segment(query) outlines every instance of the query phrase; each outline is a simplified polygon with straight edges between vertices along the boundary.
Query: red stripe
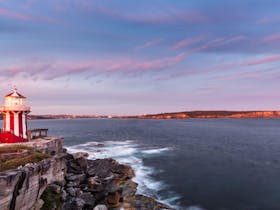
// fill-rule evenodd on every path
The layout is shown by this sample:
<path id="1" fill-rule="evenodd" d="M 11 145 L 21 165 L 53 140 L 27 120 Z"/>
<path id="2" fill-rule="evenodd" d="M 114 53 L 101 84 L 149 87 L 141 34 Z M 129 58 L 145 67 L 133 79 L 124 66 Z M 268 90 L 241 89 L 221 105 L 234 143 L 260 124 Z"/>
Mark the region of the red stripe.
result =
<path id="1" fill-rule="evenodd" d="M 13 134 L 14 132 L 14 114 L 12 113 L 10 113 L 10 130 Z"/>
<path id="2" fill-rule="evenodd" d="M 5 131 L 7 127 L 6 124 L 6 118 L 7 116 L 5 112 L 4 114 L 4 129 Z"/>
<path id="3" fill-rule="evenodd" d="M 19 113 L 18 119 L 19 121 L 19 136 L 22 137 L 23 136 L 23 132 L 22 121 L 22 113 Z"/>
<path id="4" fill-rule="evenodd" d="M 26 127 L 25 131 L 26 129 L 26 133 L 27 135 L 27 130 L 28 132 L 27 127 L 27 113 L 23 113 L 25 114 L 25 129 Z"/>

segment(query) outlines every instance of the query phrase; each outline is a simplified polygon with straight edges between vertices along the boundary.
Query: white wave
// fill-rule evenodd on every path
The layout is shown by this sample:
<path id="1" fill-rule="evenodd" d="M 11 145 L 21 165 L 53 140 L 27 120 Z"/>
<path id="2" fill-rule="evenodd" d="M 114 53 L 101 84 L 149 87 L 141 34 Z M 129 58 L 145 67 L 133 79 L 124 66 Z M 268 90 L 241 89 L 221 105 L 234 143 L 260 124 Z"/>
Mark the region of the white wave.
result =
<path id="1" fill-rule="evenodd" d="M 166 148 L 152 149 L 142 151 L 142 153 L 147 154 L 159 154 L 163 152 L 165 152 L 171 150 L 171 148 L 166 147 Z"/>

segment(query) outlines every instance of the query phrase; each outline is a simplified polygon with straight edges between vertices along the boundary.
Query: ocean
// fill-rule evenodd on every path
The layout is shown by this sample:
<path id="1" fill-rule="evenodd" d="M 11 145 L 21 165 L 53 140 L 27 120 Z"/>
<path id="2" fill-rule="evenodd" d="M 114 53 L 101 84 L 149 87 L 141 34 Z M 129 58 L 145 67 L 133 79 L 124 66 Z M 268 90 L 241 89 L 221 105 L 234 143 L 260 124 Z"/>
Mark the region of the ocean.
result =
<path id="1" fill-rule="evenodd" d="M 30 128 L 49 128 L 49 134 L 64 137 L 64 143 L 69 152 L 84 151 L 89 153 L 91 158 L 104 158 L 111 157 L 122 163 L 131 165 L 135 171 L 136 175 L 134 179 L 139 185 L 138 192 L 152 197 L 176 209 L 197 210 L 280 210 L 280 119 L 199 119 L 165 120 L 115 119 L 75 119 L 73 120 L 35 120 L 29 121 Z"/>

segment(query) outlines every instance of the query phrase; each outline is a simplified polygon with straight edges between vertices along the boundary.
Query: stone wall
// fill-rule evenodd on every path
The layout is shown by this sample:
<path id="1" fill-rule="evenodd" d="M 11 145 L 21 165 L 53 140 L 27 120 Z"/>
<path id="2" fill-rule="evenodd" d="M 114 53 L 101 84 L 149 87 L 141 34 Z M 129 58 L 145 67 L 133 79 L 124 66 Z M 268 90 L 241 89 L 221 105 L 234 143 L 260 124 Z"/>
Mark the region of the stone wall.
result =
<path id="1" fill-rule="evenodd" d="M 34 164 L 30 163 L 21 168 L 0 173 L 0 210 L 24 210 L 37 209 L 41 208 L 37 204 L 41 195 L 45 189 L 47 185 L 56 181 L 62 181 L 63 183 L 66 171 L 65 158 L 65 154 L 61 153 L 51 158 L 43 160 L 39 162 Z"/>

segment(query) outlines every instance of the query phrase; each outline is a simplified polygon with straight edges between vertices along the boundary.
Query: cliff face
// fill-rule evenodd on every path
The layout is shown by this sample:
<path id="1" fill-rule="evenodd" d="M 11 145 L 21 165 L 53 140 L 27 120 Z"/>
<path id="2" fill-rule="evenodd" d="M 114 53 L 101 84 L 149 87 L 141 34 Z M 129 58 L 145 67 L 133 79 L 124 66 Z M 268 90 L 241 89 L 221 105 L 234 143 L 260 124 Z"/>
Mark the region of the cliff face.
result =
<path id="1" fill-rule="evenodd" d="M 113 209 L 141 210 L 144 209 L 171 209 L 151 198 L 141 195 L 136 195 L 137 188 L 138 184 L 132 181 L 134 173 L 130 166 L 123 165 L 112 159 L 103 159 L 91 160 L 87 159 L 88 154 L 84 153 L 68 154 L 62 149 L 62 139 L 58 138 L 36 140 L 28 143 L 28 146 L 33 146 L 37 150 L 54 155 L 49 158 L 36 163 L 29 163 L 22 167 L 0 173 L 0 210 L 48 210 L 52 209 L 61 210 L 72 210 Z"/>
<path id="2" fill-rule="evenodd" d="M 46 159 L 37 163 L 33 164 L 28 164 L 22 168 L 8 171 L 0 174 L 0 210 L 21 210 L 40 209 L 40 198 L 47 185 L 55 181 L 64 181 L 65 171 L 66 168 L 64 154 L 59 154 L 52 158 Z"/>

